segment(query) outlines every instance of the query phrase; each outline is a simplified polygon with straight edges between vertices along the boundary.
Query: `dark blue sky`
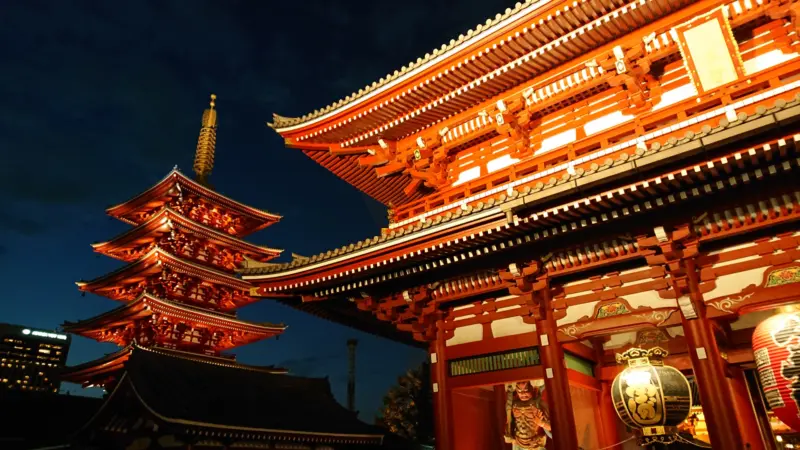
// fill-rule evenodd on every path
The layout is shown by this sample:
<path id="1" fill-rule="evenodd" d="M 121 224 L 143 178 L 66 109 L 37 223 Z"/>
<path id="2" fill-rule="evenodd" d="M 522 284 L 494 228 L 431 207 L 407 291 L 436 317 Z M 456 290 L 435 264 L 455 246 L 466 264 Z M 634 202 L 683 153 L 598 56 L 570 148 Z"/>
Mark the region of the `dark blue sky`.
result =
<path id="1" fill-rule="evenodd" d="M 0 10 L 0 171 L 0 321 L 53 329 L 65 320 L 84 319 L 118 306 L 117 302 L 90 295 L 81 297 L 73 282 L 93 278 L 120 266 L 119 262 L 93 253 L 89 243 L 107 240 L 128 227 L 104 215 L 104 208 L 129 198 L 161 179 L 175 165 L 190 173 L 201 115 L 211 92 L 218 94 L 219 125 L 216 168 L 211 179 L 217 190 L 240 201 L 284 215 L 282 222 L 251 237 L 251 241 L 309 255 L 374 235 L 385 222 L 385 209 L 298 152 L 283 147 L 281 138 L 263 125 L 273 112 L 289 116 L 304 114 L 352 93 L 514 4 L 507 0 L 350 0 L 276 1 L 260 0 L 178 1 L 25 1 L 4 2 Z M 299 375 L 330 377 L 335 395 L 343 402 L 346 388 L 346 339 L 359 338 L 357 405 L 364 419 L 371 420 L 385 392 L 405 370 L 424 360 L 424 352 L 323 321 L 266 300 L 240 311 L 243 319 L 288 323 L 289 328 L 279 341 L 271 340 L 237 349 L 240 362 L 283 365 Z M 76 337 L 68 361 L 72 365 L 101 356 L 116 347 Z"/>

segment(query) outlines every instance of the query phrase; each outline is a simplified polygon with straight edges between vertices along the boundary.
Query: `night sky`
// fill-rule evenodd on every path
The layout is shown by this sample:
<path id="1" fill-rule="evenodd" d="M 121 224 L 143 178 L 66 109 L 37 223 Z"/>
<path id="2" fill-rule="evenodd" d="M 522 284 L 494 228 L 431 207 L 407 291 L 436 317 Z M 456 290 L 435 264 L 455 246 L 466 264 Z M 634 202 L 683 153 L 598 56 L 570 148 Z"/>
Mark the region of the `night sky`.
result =
<path id="1" fill-rule="evenodd" d="M 284 215 L 283 221 L 248 238 L 251 242 L 286 249 L 285 254 L 310 255 L 372 236 L 386 223 L 385 208 L 320 167 L 298 151 L 284 148 L 280 137 L 264 125 L 274 111 L 285 116 L 302 115 L 344 97 L 432 50 L 514 4 L 507 0 L 480 0 L 198 1 L 27 1 L 4 2 L 0 10 L 0 194 L 0 321 L 52 329 L 67 320 L 85 319 L 120 305 L 112 300 L 92 295 L 81 296 L 73 282 L 96 277 L 119 267 L 121 262 L 93 253 L 89 243 L 106 240 L 130 227 L 105 215 L 104 208 L 128 199 L 160 180 L 175 165 L 189 174 L 202 113 L 211 92 L 218 94 L 219 122 L 216 165 L 211 180 L 217 190 L 244 203 Z M 400 375 L 426 358 L 424 352 L 336 325 L 266 300 L 239 310 L 244 320 L 283 322 L 290 326 L 282 337 L 235 349 L 241 363 L 277 364 L 303 376 L 329 376 L 336 398 L 345 401 L 347 366 L 346 339 L 359 338 L 357 404 L 363 419 L 371 421 L 386 391 Z M 115 346 L 75 337 L 68 364 L 80 363 L 116 350 Z M 70 385 L 69 391 L 85 395 L 89 392 Z"/>

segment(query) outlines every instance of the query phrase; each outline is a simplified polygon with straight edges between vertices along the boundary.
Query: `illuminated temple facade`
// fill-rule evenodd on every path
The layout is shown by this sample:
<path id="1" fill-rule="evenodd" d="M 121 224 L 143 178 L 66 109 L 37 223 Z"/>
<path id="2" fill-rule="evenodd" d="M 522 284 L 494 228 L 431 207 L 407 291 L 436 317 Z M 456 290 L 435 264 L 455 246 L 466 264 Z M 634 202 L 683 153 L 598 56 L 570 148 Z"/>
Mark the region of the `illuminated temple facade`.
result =
<path id="1" fill-rule="evenodd" d="M 339 405 L 332 396 L 328 380 L 288 376 L 286 369 L 241 364 L 225 351 L 284 333 L 285 325 L 247 322 L 237 318 L 236 309 L 259 299 L 251 296 L 252 285 L 234 272 L 247 261 L 263 264 L 281 254 L 281 250 L 251 244 L 241 239 L 279 221 L 280 216 L 241 204 L 214 191 L 208 184 L 214 158 L 217 124 L 214 95 L 209 108 L 204 112 L 194 165 L 195 180 L 175 169 L 154 186 L 131 199 L 108 209 L 107 214 L 134 227 L 111 240 L 93 245 L 95 251 L 125 263 L 120 269 L 95 279 L 76 283 L 81 291 L 103 296 L 121 303 L 117 308 L 89 319 L 63 324 L 64 331 L 122 347 L 119 351 L 65 370 L 62 380 L 104 388 L 108 395 L 99 412 L 73 437 L 76 448 L 256 448 L 322 450 L 380 447 L 383 437 L 379 431 L 357 420 L 356 414 Z M 268 406 L 280 404 L 280 413 Z"/>
<path id="2" fill-rule="evenodd" d="M 639 419 L 655 426 L 635 429 L 619 420 L 627 403 L 613 401 L 612 383 L 624 369 L 614 358 L 632 348 L 666 350 L 663 364 L 679 370 L 687 383 L 680 435 L 675 447 L 691 442 L 719 449 L 776 449 L 794 439 L 789 426 L 774 417 L 782 403 L 761 391 L 791 383 L 757 374 L 751 339 L 758 324 L 800 299 L 799 169 L 800 124 L 799 2 L 786 0 L 543 0 L 522 3 L 333 105 L 295 119 L 275 115 L 271 125 L 290 146 L 389 208 L 389 226 L 373 237 L 283 265 L 247 260 L 243 279 L 257 286 L 256 294 L 341 323 L 426 349 L 431 357 L 437 450 L 638 448 L 636 441 L 665 433 L 667 410 L 642 408 Z"/>

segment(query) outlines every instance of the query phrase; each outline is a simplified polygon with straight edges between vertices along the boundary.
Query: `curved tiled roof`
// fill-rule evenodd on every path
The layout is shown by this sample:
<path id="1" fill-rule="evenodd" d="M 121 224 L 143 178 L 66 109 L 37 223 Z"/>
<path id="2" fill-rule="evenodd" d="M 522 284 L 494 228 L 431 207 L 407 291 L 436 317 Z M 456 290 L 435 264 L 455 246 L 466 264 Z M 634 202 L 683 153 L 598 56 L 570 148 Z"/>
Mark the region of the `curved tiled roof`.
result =
<path id="1" fill-rule="evenodd" d="M 535 5 L 534 10 L 553 2 L 553 0 L 527 0 L 515 4 L 514 8 L 507 8 L 502 14 L 498 14 L 493 18 L 487 19 L 484 24 L 480 24 L 446 43 L 421 57 L 362 89 L 342 99 L 323 108 L 297 118 L 284 117 L 273 113 L 273 122 L 268 124 L 271 128 L 280 129 L 304 123 L 331 112 L 363 97 L 395 81 L 435 59 L 453 51 L 475 36 L 482 34 L 488 34 L 505 25 L 508 20 L 523 9 Z"/>
<path id="2" fill-rule="evenodd" d="M 215 240 L 239 249 L 245 249 L 250 252 L 258 254 L 262 253 L 271 257 L 279 256 L 284 250 L 252 244 L 229 234 L 195 221 L 168 207 L 163 207 L 158 213 L 154 214 L 146 221 L 122 233 L 107 241 L 91 244 L 95 251 L 116 257 L 112 252 L 114 247 L 125 244 L 145 235 L 154 228 L 162 225 L 162 220 L 171 220 L 180 227 L 184 227 L 195 233 L 200 233 Z M 112 247 L 106 251 L 105 247 Z"/>
<path id="3" fill-rule="evenodd" d="M 283 324 L 262 323 L 250 322 L 239 319 L 234 315 L 205 309 L 160 298 L 148 293 L 144 293 L 135 300 L 126 303 L 109 311 L 85 320 L 74 322 L 65 322 L 61 327 L 67 332 L 79 334 L 84 331 L 89 331 L 103 326 L 109 320 L 113 320 L 136 308 L 141 304 L 163 310 L 170 311 L 178 311 L 188 314 L 203 317 L 216 324 L 223 327 L 239 327 L 246 328 L 251 332 L 267 333 L 284 331 L 287 327 Z"/>
<path id="4" fill-rule="evenodd" d="M 135 340 L 128 345 L 94 360 L 63 368 L 60 373 L 60 377 L 68 381 L 77 382 L 81 375 L 100 370 L 106 367 L 113 368 L 126 363 L 129 357 L 134 353 L 148 352 L 163 356 L 183 359 L 189 361 L 222 367 L 274 374 L 286 374 L 288 370 L 272 366 L 258 366 L 239 363 L 232 359 L 188 352 L 160 347 L 142 347 Z"/>
<path id="5" fill-rule="evenodd" d="M 195 272 L 203 273 L 205 281 L 211 281 L 226 285 L 236 289 L 250 289 L 250 284 L 234 276 L 233 274 L 221 271 L 217 269 L 199 264 L 193 262 L 176 256 L 161 247 L 154 246 L 150 251 L 139 259 L 116 270 L 89 281 L 79 281 L 75 284 L 82 290 L 93 291 L 93 285 L 101 285 L 101 283 L 111 280 L 115 277 L 143 266 L 148 267 L 147 264 L 153 265 L 160 261 L 167 261 L 167 264 L 172 264 L 175 269 L 188 273 Z"/>
<path id="6" fill-rule="evenodd" d="M 279 221 L 283 216 L 246 205 L 209 188 L 193 180 L 182 173 L 176 166 L 168 174 L 152 187 L 123 202 L 106 209 L 107 214 L 132 224 L 140 225 L 121 217 L 132 209 L 138 207 L 152 199 L 152 195 L 162 195 L 176 184 L 180 184 L 184 187 L 225 207 L 243 214 L 249 215 L 267 224 Z"/>
<path id="7" fill-rule="evenodd" d="M 127 364 L 124 378 L 141 404 L 159 420 L 185 428 L 204 430 L 203 435 L 218 437 L 236 435 L 242 440 L 244 434 L 269 435 L 288 442 L 312 442 L 380 445 L 383 439 L 383 430 L 359 421 L 356 415 L 338 403 L 331 392 L 328 378 L 311 378 L 288 375 L 233 370 L 159 352 L 134 352 Z M 126 383 L 120 383 L 119 389 L 125 389 Z M 116 390 L 109 398 L 109 403 L 115 396 Z"/>
<path id="8" fill-rule="evenodd" d="M 779 98 L 775 100 L 771 108 L 760 106 L 754 114 L 739 113 L 736 121 L 732 122 L 723 116 L 716 127 L 705 126 L 700 130 L 687 130 L 684 139 L 669 138 L 664 143 L 654 142 L 647 149 L 633 148 L 633 152 L 624 155 L 624 159 L 614 160 L 610 158 L 593 163 L 590 170 L 575 169 L 573 174 L 565 173 L 559 178 L 553 176 L 538 182 L 533 186 L 525 186 L 518 190 L 512 189 L 490 197 L 475 204 L 449 211 L 443 214 L 400 227 L 383 234 L 303 259 L 297 259 L 289 263 L 260 265 L 254 264 L 239 271 L 246 277 L 254 277 L 297 269 L 321 262 L 333 260 L 387 242 L 425 230 L 442 227 L 454 220 L 479 213 L 518 200 L 525 195 L 562 187 L 563 184 L 600 173 L 622 164 L 651 154 L 670 150 L 677 146 L 686 142 L 697 140 L 741 126 L 748 128 L 748 123 L 764 115 L 774 114 L 780 111 L 800 106 L 800 93 L 790 102 Z"/>

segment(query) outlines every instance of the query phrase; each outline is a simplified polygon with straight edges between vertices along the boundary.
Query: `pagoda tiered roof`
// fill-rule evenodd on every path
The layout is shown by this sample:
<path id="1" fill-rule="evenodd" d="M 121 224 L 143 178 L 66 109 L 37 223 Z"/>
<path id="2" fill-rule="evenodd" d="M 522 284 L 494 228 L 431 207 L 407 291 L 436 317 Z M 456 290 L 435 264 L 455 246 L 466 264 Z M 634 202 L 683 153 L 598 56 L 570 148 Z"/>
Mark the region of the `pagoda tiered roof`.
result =
<path id="1" fill-rule="evenodd" d="M 279 215 L 245 205 L 221 194 L 187 177 L 176 168 L 151 188 L 120 204 L 111 207 L 106 210 L 109 215 L 132 225 L 139 225 L 145 222 L 171 201 L 183 195 L 193 194 L 207 201 L 213 206 L 217 206 L 229 212 L 233 215 L 244 219 L 240 225 L 233 226 L 225 231 L 236 236 L 243 236 L 262 229 L 279 221 L 283 217 Z"/>
<path id="2" fill-rule="evenodd" d="M 289 373 L 286 369 L 269 366 L 256 366 L 239 363 L 229 358 L 188 352 L 155 346 L 145 347 L 134 341 L 126 346 L 112 353 L 107 354 L 100 358 L 65 368 L 61 371 L 60 380 L 87 385 L 102 386 L 109 382 L 119 380 L 122 375 L 128 361 L 134 352 L 139 353 L 147 352 L 169 357 L 177 358 L 211 366 L 252 371 L 259 373 L 280 374 Z"/>
<path id="3" fill-rule="evenodd" d="M 146 221 L 108 241 L 92 244 L 95 251 L 108 256 L 128 262 L 134 261 L 150 251 L 157 243 L 158 237 L 168 234 L 174 229 L 182 231 L 198 236 L 222 247 L 234 250 L 255 261 L 266 262 L 280 255 L 283 250 L 255 245 L 211 227 L 198 223 L 167 207 L 163 207 L 158 213 L 152 216 Z"/>
<path id="4" fill-rule="evenodd" d="M 88 319 L 76 322 L 67 322 L 62 325 L 64 331 L 81 335 L 99 341 L 113 342 L 121 346 L 125 346 L 129 344 L 124 338 L 104 333 L 109 329 L 118 326 L 122 326 L 144 320 L 156 314 L 205 328 L 224 331 L 228 333 L 237 333 L 236 341 L 218 343 L 214 347 L 219 350 L 225 350 L 281 334 L 287 327 L 283 325 L 253 323 L 237 319 L 234 315 L 215 312 L 162 299 L 150 294 L 146 293 L 136 299 L 110 311 Z"/>
<path id="5" fill-rule="evenodd" d="M 144 287 L 142 283 L 152 277 L 161 277 L 162 271 L 166 268 L 178 273 L 220 286 L 223 286 L 242 293 L 239 300 L 243 304 L 247 303 L 248 293 L 252 285 L 246 281 L 240 279 L 231 274 L 180 258 L 173 255 L 161 248 L 156 246 L 138 260 L 119 269 L 97 278 L 89 281 L 80 281 L 76 283 L 80 290 L 105 296 L 112 299 L 130 301 L 136 299 L 143 293 Z M 132 286 L 134 289 L 125 289 Z"/>
<path id="6" fill-rule="evenodd" d="M 152 418 L 160 428 L 183 439 L 195 437 L 238 444 L 278 441 L 288 444 L 312 443 L 316 444 L 379 445 L 383 440 L 383 432 L 378 428 L 359 421 L 355 413 L 347 410 L 334 399 L 327 379 L 298 377 L 237 364 L 217 364 L 201 358 L 158 349 L 150 349 L 133 345 L 117 358 L 124 358 L 120 380 L 101 409 L 83 431 L 90 433 L 100 433 L 112 424 L 129 428 L 142 417 Z"/>

